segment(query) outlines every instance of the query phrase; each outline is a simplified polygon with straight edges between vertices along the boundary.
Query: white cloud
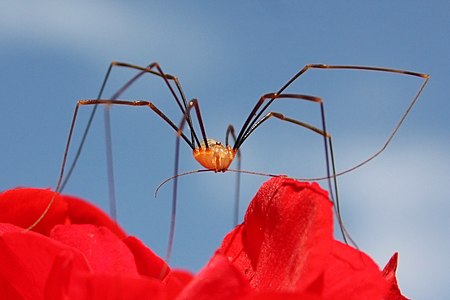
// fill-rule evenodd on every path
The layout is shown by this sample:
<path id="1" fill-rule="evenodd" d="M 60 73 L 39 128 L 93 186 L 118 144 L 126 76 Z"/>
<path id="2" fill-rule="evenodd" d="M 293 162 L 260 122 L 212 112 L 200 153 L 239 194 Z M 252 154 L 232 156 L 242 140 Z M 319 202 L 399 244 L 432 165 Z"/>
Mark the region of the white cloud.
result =
<path id="1" fill-rule="evenodd" d="M 449 145 L 426 137 L 417 137 L 416 141 L 393 145 L 379 158 L 354 174 L 345 183 L 345 191 L 352 196 L 344 195 L 346 204 L 350 207 L 353 215 L 358 221 L 352 220 L 350 231 L 358 236 L 357 241 L 382 267 L 393 253 L 398 251 L 400 255 L 400 263 L 398 273 L 400 287 L 408 293 L 408 297 L 421 298 L 433 293 L 442 282 L 441 278 L 445 278 L 449 268 L 448 255 L 450 251 L 450 239 L 448 235 L 450 226 L 448 215 L 450 210 L 449 193 L 446 187 L 450 181 L 450 158 L 444 149 L 448 149 Z"/>
<path id="2" fill-rule="evenodd" d="M 218 44 L 214 35 L 206 28 L 199 26 L 195 19 L 182 15 L 176 10 L 150 3 L 146 6 L 134 6 L 124 2 L 92 1 L 60 2 L 50 1 L 26 2 L 9 1 L 7 4 L 3 3 L 0 10 L 0 35 L 3 41 L 15 46 L 22 45 L 34 50 L 30 45 L 55 48 L 70 52 L 81 59 L 97 60 L 103 56 L 116 59 L 125 58 L 129 61 L 136 57 L 140 62 L 144 58 L 161 60 L 160 56 L 167 55 L 167 60 L 186 60 L 186 58 L 177 58 L 180 48 L 188 49 L 190 59 L 197 59 L 202 62 L 201 58 L 210 53 L 220 54 L 222 50 L 213 45 Z"/>

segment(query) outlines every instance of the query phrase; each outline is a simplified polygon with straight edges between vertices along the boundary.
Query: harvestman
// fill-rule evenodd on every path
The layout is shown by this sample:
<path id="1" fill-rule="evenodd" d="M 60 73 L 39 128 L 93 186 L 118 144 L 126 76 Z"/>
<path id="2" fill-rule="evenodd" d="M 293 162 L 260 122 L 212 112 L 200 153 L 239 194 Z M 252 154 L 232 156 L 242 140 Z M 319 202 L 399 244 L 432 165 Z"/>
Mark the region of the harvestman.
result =
<path id="1" fill-rule="evenodd" d="M 237 183 L 239 183 L 239 174 L 243 172 L 260 175 L 277 176 L 275 175 L 244 171 L 240 170 L 240 160 L 239 149 L 251 134 L 264 122 L 273 117 L 283 121 L 289 122 L 312 131 L 323 136 L 326 167 L 326 177 L 317 179 L 327 179 L 330 192 L 342 234 L 345 242 L 349 239 L 354 243 L 346 231 L 340 213 L 338 192 L 337 177 L 356 169 L 367 163 L 383 152 L 393 138 L 414 105 L 429 79 L 429 75 L 409 71 L 386 68 L 359 66 L 311 64 L 304 67 L 276 92 L 263 95 L 255 105 L 236 136 L 233 125 L 229 125 L 226 132 L 225 144 L 207 137 L 202 119 L 198 99 L 193 99 L 188 102 L 180 83 L 177 77 L 164 73 L 158 63 L 153 63 L 145 67 L 119 62 L 111 62 L 101 87 L 97 99 L 85 100 L 78 101 L 75 108 L 68 136 L 59 177 L 55 190 L 55 194 L 42 214 L 27 230 L 32 229 L 44 218 L 55 200 L 56 192 L 62 191 L 74 168 L 79 156 L 98 105 L 119 105 L 148 107 L 176 131 L 177 135 L 175 167 L 175 175 L 167 180 L 163 184 L 169 180 L 174 180 L 172 204 L 172 214 L 166 260 L 170 258 L 174 236 L 177 192 L 177 177 L 197 172 L 210 171 L 219 172 L 236 171 L 238 176 Z M 315 96 L 299 94 L 283 94 L 283 91 L 302 75 L 310 69 L 344 69 L 394 73 L 422 78 L 423 82 L 404 113 L 382 147 L 367 159 L 348 169 L 338 173 L 336 172 L 331 135 L 327 132 L 324 105 L 322 99 Z M 135 101 L 119 100 L 120 95 L 140 77 L 147 73 L 162 78 L 182 113 L 182 119 L 178 126 L 172 121 L 150 101 L 141 100 Z M 287 99 L 306 101 L 317 103 L 320 109 L 321 128 L 285 116 L 277 112 L 266 112 L 273 102 Z M 64 171 L 79 107 L 92 104 L 94 107 L 83 135 L 82 140 L 68 173 L 64 180 Z M 102 99 L 102 95 L 110 74 L 113 67 L 124 67 L 140 71 L 109 99 Z M 179 174 L 178 173 L 180 138 L 192 149 L 194 157 L 205 169 Z M 109 169 L 110 182 L 113 182 L 111 144 L 109 121 L 109 110 L 105 110 L 106 138 L 108 151 L 107 156 Z M 113 219 L 115 217 L 114 184 L 110 185 L 110 193 Z M 201 133 L 201 137 L 196 133 L 191 114 L 193 108 Z M 238 170 L 230 170 L 229 167 L 236 156 L 238 160 Z M 235 223 L 237 223 L 238 200 L 236 200 L 235 209 Z M 186 125 L 190 132 L 187 136 L 183 130 Z M 233 138 L 233 147 L 229 143 L 229 136 Z"/>

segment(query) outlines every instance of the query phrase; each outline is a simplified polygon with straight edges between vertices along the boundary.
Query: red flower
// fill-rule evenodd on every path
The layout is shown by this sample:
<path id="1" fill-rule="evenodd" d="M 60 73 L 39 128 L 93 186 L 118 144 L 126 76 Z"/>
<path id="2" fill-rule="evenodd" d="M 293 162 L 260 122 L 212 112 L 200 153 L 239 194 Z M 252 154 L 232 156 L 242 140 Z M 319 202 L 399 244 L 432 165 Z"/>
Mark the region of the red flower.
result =
<path id="1" fill-rule="evenodd" d="M 399 291 L 395 277 L 397 253 L 382 272 L 370 258 L 360 251 L 334 240 L 332 234 L 332 205 L 325 192 L 317 184 L 303 183 L 287 178 L 273 178 L 263 185 L 249 206 L 244 222 L 227 235 L 222 244 L 206 267 L 195 276 L 185 271 L 170 269 L 167 264 L 136 238 L 129 236 L 102 212 L 86 202 L 69 196 L 58 196 L 50 211 L 32 232 L 23 232 L 25 228 L 34 222 L 44 209 L 54 194 L 50 190 L 30 189 L 16 189 L 0 193 L 0 295 L 8 299 L 246 299 L 405 299 Z"/>
<path id="2" fill-rule="evenodd" d="M 386 296 L 387 299 L 396 300 L 406 300 L 409 298 L 404 297 L 401 293 L 397 283 L 397 280 L 395 274 L 397 268 L 398 258 L 398 253 L 395 253 L 391 258 L 383 270 L 383 275 L 389 285 L 389 290 Z"/>

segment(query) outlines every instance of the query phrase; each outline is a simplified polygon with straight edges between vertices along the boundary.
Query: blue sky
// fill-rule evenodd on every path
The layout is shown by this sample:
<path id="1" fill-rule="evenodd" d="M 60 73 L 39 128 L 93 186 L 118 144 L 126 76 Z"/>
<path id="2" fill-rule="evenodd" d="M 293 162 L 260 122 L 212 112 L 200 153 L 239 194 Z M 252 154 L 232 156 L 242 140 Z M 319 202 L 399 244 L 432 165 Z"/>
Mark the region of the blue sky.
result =
<path id="1" fill-rule="evenodd" d="M 379 1 L 367 4 L 360 1 L 348 1 L 344 4 L 330 1 L 244 1 L 226 4 L 156 0 L 146 4 L 114 1 L 41 2 L 22 5 L 13 0 L 0 3 L 0 69 L 2 108 L 0 115 L 1 156 L 0 189 L 18 186 L 55 187 L 72 114 L 77 99 L 95 98 L 109 63 L 113 60 L 145 65 L 157 60 L 167 73 L 178 76 L 188 97 L 199 99 L 208 135 L 222 141 L 229 123 L 239 129 L 259 96 L 277 90 L 305 64 L 316 63 L 379 66 L 431 74 L 431 80 L 394 140 L 379 158 L 356 171 L 340 178 L 342 209 L 348 229 L 359 246 L 383 266 L 394 252 L 400 252 L 399 279 L 400 287 L 408 297 L 441 299 L 450 293 L 448 285 L 450 265 L 449 214 L 449 127 L 450 37 L 450 7 L 446 1 L 435 1 L 431 4 L 420 1 Z M 174 135 L 166 124 L 149 110 L 114 106 L 112 110 L 113 143 L 119 221 L 129 233 L 137 236 L 163 256 L 165 251 L 170 213 L 170 185 L 164 186 L 156 200 L 153 195 L 156 186 L 173 173 Z M 414 78 L 366 72 L 338 72 L 310 71 L 297 81 L 288 92 L 316 95 L 324 99 L 329 130 L 335 140 L 337 169 L 345 169 L 376 151 L 387 137 L 422 82 Z M 176 236 L 172 264 L 196 271 L 206 262 L 232 224 L 234 175 L 206 173 L 181 178 Z M 286 174 L 298 178 L 324 174 L 321 138 L 273 119 L 263 125 L 242 145 L 243 169 Z M 65 192 L 85 198 L 108 210 L 108 201 L 102 112 L 96 118 L 78 167 Z M 180 113 L 164 86 L 155 79 L 145 78 L 128 90 L 123 98 L 151 100 L 177 123 L 180 119 Z M 320 122 L 317 107 L 301 103 L 286 102 L 274 105 L 273 110 L 315 124 Z M 265 178 L 242 175 L 243 207 L 250 201 Z M 115 69 L 105 95 L 110 95 L 134 73 L 124 69 Z M 200 168 L 192 159 L 189 148 L 183 145 L 181 156 L 181 170 Z M 90 110 L 83 107 L 74 139 L 75 146 Z"/>

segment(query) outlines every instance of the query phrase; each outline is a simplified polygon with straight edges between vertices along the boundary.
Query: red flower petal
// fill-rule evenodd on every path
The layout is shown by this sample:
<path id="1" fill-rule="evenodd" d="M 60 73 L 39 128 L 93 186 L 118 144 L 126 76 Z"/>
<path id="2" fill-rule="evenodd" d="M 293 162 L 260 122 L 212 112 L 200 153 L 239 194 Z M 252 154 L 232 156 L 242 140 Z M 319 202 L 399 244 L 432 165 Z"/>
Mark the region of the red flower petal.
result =
<path id="1" fill-rule="evenodd" d="M 389 285 L 389 289 L 385 296 L 385 299 L 392 300 L 407 300 L 409 299 L 402 295 L 400 289 L 399 289 L 396 277 L 396 272 L 398 261 L 398 253 L 394 253 L 394 254 L 386 265 L 383 270 L 383 275 Z"/>
<path id="2" fill-rule="evenodd" d="M 55 258 L 46 283 L 45 288 L 44 294 L 46 299 L 64 299 L 67 297 L 69 288 L 74 278 L 76 271 L 80 272 L 74 265 L 74 257 L 71 251 L 61 251 Z M 83 270 L 86 274 L 90 270 L 87 268 Z"/>
<path id="3" fill-rule="evenodd" d="M 210 262 L 189 284 L 182 292 L 179 296 L 179 299 L 195 299 L 199 300 L 204 299 L 239 299 L 249 294 L 251 290 L 248 282 L 238 269 L 231 264 L 228 259 L 217 254 Z"/>
<path id="4" fill-rule="evenodd" d="M 378 267 L 371 258 L 362 252 L 338 241 L 335 241 L 330 252 L 331 258 L 327 263 L 327 268 L 325 269 L 323 281 L 323 295 L 325 299 L 383 299 L 387 286 L 386 282 L 383 277 Z"/>
<path id="5" fill-rule="evenodd" d="M 62 299 L 80 300 L 89 299 L 119 299 L 123 300 L 132 299 L 165 299 L 164 286 L 160 281 L 141 276 L 116 273 L 112 274 L 102 273 L 83 272 L 78 269 L 74 268 L 71 258 L 67 256 L 56 260 L 48 281 L 45 292 L 45 299 L 53 299 L 57 300 Z"/>
<path id="6" fill-rule="evenodd" d="M 82 224 L 80 225 L 57 225 L 51 232 L 50 237 L 65 244 L 81 251 L 87 259 L 94 272 L 103 273 L 107 273 L 138 274 L 133 255 L 127 246 L 114 234 L 105 227 L 99 227 L 88 224 Z"/>
<path id="7" fill-rule="evenodd" d="M 186 286 L 191 282 L 194 277 L 191 273 L 186 271 L 180 270 L 172 270 L 164 279 L 165 289 L 167 294 L 166 295 L 167 299 L 177 299 L 177 297 Z"/>
<path id="8" fill-rule="evenodd" d="M 49 189 L 21 188 L 17 188 L 0 193 L 0 223 L 9 223 L 14 224 L 23 228 L 27 228 L 35 222 L 43 213 L 53 197 L 56 196 L 48 212 L 44 217 L 32 230 L 48 236 L 53 227 L 59 224 L 93 224 L 99 226 L 105 226 L 121 238 L 125 238 L 126 234 L 109 216 L 88 202 L 71 196 L 63 196 L 55 193 Z"/>
<path id="9" fill-rule="evenodd" d="M 226 236 L 221 247 L 216 253 L 226 256 L 241 270 L 255 290 L 268 294 L 278 292 L 301 295 L 308 297 L 322 297 L 326 299 L 380 299 L 384 295 L 386 283 L 375 263 L 365 254 L 333 239 L 332 222 L 332 205 L 324 191 L 316 184 L 304 183 L 286 178 L 274 178 L 265 183 L 258 192 L 247 210 L 244 223 Z"/>
<path id="10" fill-rule="evenodd" d="M 325 191 L 321 190 L 317 184 L 302 183 L 292 179 L 280 178 L 273 178 L 264 184 L 258 192 L 248 208 L 243 225 L 237 228 L 227 236 L 218 252 L 228 257 L 245 275 L 253 287 L 261 291 L 292 291 L 304 289 L 318 277 L 326 267 L 325 263 L 329 258 L 329 251 L 332 245 L 332 204 L 328 199 Z"/>
<path id="11" fill-rule="evenodd" d="M 407 299 L 400 294 L 395 276 L 398 255 L 393 256 L 382 273 L 370 258 L 358 250 L 334 240 L 332 226 L 332 204 L 327 198 L 327 193 L 316 184 L 304 183 L 285 178 L 274 178 L 263 185 L 250 205 L 243 223 L 226 236 L 221 247 L 206 267 L 195 277 L 184 271 L 171 271 L 162 259 L 157 256 L 140 241 L 133 237 L 125 237 L 125 233 L 105 214 L 93 206 L 81 200 L 66 196 L 58 196 L 50 211 L 36 228 L 50 237 L 30 232 L 23 232 L 22 228 L 9 224 L 0 224 L 0 294 L 10 299 L 91 299 L 96 298 L 119 299 L 140 299 L 150 297 L 154 299 L 309 299 Z M 45 209 L 54 193 L 49 190 L 27 189 L 18 189 L 0 194 L 0 219 L 25 227 L 33 223 Z M 91 223 L 70 226 L 69 223 Z"/>
<path id="12" fill-rule="evenodd" d="M 134 256 L 136 265 L 139 273 L 142 275 L 161 280 L 170 272 L 170 268 L 163 260 L 147 247 L 139 240 L 133 236 L 129 236 L 123 240 L 123 241 L 128 247 Z"/>
<path id="13" fill-rule="evenodd" d="M 125 238 L 126 234 L 123 229 L 118 226 L 117 222 L 113 220 L 105 213 L 99 209 L 95 206 L 84 200 L 74 197 L 65 195 L 67 196 L 63 196 L 68 205 L 68 217 L 72 224 L 94 224 L 92 225 L 107 227 L 110 231 L 114 233 L 120 238 Z"/>
<path id="14" fill-rule="evenodd" d="M 159 281 L 143 276 L 129 276 L 118 274 L 86 274 L 75 277 L 73 284 L 69 288 L 67 299 L 76 300 L 94 299 L 123 300 L 145 299 L 166 300 L 164 288 L 163 284 Z"/>
<path id="15" fill-rule="evenodd" d="M 17 188 L 0 193 L 0 223 L 9 223 L 14 224 L 23 228 L 26 228 L 33 224 L 41 215 L 44 211 L 54 195 L 54 193 L 49 189 Z M 57 194 L 53 204 L 43 220 L 36 225 L 32 230 L 46 235 L 48 235 L 51 229 L 57 224 L 64 224 L 67 220 L 67 204 L 59 194 Z"/>
<path id="16" fill-rule="evenodd" d="M 24 229 L 15 225 L 7 223 L 0 223 L 0 235 L 6 232 L 24 232 Z"/>
<path id="17" fill-rule="evenodd" d="M 13 232 L 4 232 L 0 237 L 0 255 L 1 259 L 0 272 L 0 288 L 1 294 L 4 299 L 44 299 L 44 289 L 46 281 L 54 263 L 54 258 L 62 253 L 70 253 L 73 257 L 73 263 L 78 269 L 89 270 L 88 265 L 83 256 L 77 251 L 67 246 L 52 240 L 40 234 L 32 232 Z"/>
<path id="18" fill-rule="evenodd" d="M 310 293 L 300 292 L 253 292 L 253 293 L 246 297 L 245 297 L 241 299 L 250 300 L 304 300 L 325 300 L 325 298 Z"/>

